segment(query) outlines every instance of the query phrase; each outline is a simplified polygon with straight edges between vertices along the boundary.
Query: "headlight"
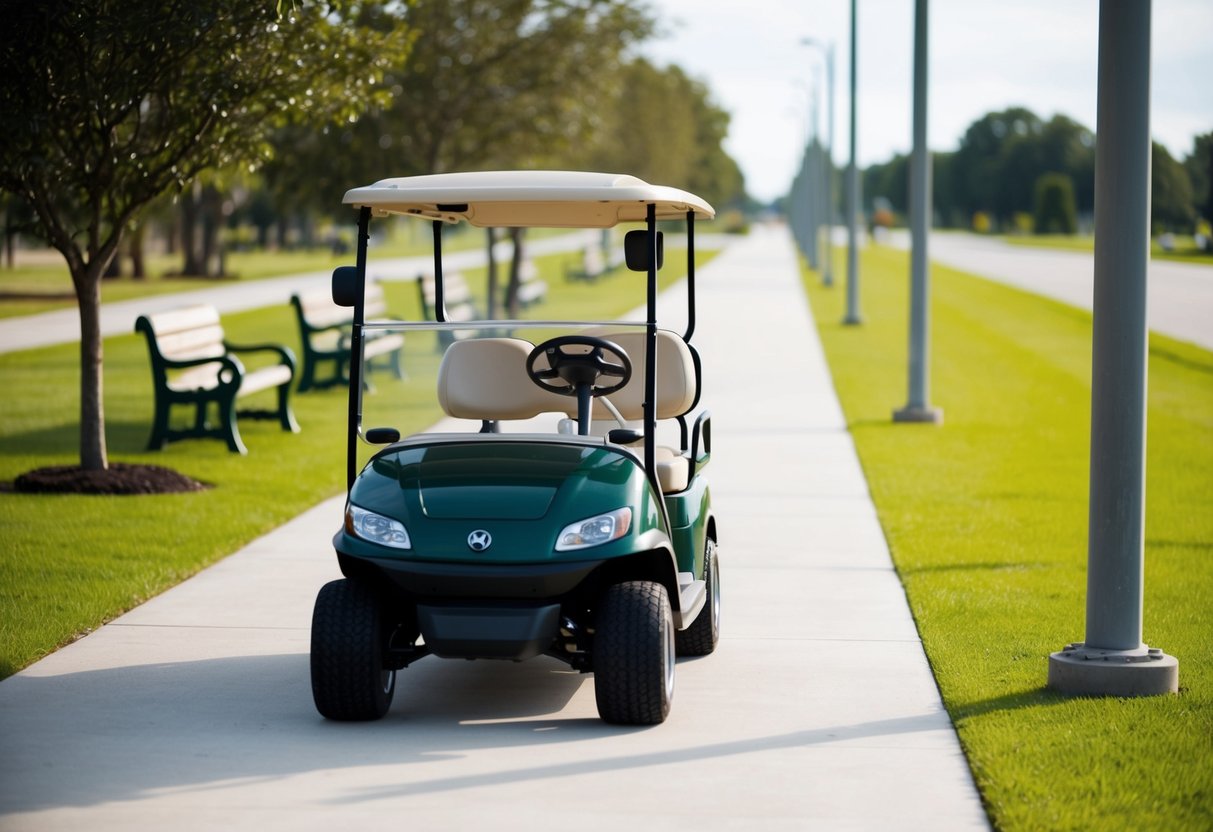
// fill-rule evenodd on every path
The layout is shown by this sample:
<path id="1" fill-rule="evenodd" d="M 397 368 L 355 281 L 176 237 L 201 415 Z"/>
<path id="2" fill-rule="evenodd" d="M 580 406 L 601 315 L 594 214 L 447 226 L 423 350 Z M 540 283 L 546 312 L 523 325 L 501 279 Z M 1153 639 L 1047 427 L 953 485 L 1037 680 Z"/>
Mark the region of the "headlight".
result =
<path id="1" fill-rule="evenodd" d="M 346 528 L 349 533 L 370 542 L 398 549 L 411 549 L 411 542 L 408 534 L 402 523 L 349 504 L 346 511 Z"/>
<path id="2" fill-rule="evenodd" d="M 555 551 L 568 551 L 597 546 L 623 537 L 629 531 L 631 520 L 631 509 L 627 507 L 576 522 L 565 527 L 558 535 Z"/>

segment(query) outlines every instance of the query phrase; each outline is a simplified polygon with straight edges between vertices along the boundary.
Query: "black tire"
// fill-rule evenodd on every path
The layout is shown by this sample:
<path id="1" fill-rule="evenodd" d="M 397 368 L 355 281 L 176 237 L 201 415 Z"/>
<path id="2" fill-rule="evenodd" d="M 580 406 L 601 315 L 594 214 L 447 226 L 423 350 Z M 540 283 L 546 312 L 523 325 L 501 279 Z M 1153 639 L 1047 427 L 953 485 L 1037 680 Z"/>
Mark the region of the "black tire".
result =
<path id="1" fill-rule="evenodd" d="M 710 655 L 715 649 L 719 640 L 721 604 L 718 557 L 716 553 L 716 543 L 709 537 L 705 544 L 704 563 L 704 577 L 706 588 L 707 599 L 703 608 L 690 627 L 676 633 L 676 645 L 677 655 L 681 657 L 692 657 Z"/>
<path id="2" fill-rule="evenodd" d="M 650 725 L 662 723 L 669 713 L 674 687 L 674 626 L 668 594 L 662 583 L 635 581 L 611 585 L 602 595 L 596 615 L 593 648 L 593 666 L 597 707 L 602 720 L 615 724 Z"/>
<path id="3" fill-rule="evenodd" d="M 387 637 L 381 601 L 371 590 L 355 580 L 343 579 L 329 582 L 319 591 L 314 608 L 311 638 L 311 680 L 314 702 L 320 714 L 331 720 L 360 721 L 380 719 L 389 709 L 395 690 L 396 670 L 385 667 L 384 658 Z"/>

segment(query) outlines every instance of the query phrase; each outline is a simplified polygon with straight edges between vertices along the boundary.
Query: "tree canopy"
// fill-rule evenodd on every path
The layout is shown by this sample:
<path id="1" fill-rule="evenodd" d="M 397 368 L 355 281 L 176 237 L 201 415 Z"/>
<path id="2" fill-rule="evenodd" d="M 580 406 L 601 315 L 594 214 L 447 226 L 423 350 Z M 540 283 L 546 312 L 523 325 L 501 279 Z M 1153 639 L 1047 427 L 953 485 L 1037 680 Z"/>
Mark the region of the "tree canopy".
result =
<path id="1" fill-rule="evenodd" d="M 86 469 L 107 467 L 101 399 L 100 276 L 115 253 L 125 227 L 143 208 L 164 193 L 181 189 L 203 170 L 257 164 L 268 151 L 267 136 L 275 126 L 287 123 L 313 123 L 351 118 L 377 94 L 377 80 L 386 66 L 399 65 L 409 44 L 404 23 L 392 14 L 397 5 L 388 0 L 296 2 L 281 16 L 272 2 L 153 0 L 50 0 L 34 3 L 0 0 L 0 73 L 6 80 L 0 87 L 0 188 L 17 196 L 34 212 L 37 231 L 65 257 L 80 304 L 82 337 L 81 462 Z"/>

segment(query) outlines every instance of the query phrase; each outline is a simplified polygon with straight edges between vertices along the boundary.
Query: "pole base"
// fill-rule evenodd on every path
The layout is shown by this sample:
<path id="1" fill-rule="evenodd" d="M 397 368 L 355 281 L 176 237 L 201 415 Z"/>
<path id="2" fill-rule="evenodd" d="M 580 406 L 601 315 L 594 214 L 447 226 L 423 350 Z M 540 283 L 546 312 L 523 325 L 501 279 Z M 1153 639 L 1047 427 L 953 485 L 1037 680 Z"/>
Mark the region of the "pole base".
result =
<path id="1" fill-rule="evenodd" d="M 855 314 L 848 314 L 842 321 L 843 325 L 862 325 L 864 321 L 861 315 Z"/>
<path id="2" fill-rule="evenodd" d="M 1142 647 L 1136 650 L 1104 650 L 1075 643 L 1049 656 L 1047 687 L 1062 693 L 1078 695 L 1131 697 L 1173 694 L 1178 692 L 1178 660 L 1156 648 Z"/>
<path id="3" fill-rule="evenodd" d="M 892 418 L 895 423 L 920 423 L 943 424 L 943 410 L 936 407 L 920 407 L 908 405 L 906 407 L 894 411 Z"/>

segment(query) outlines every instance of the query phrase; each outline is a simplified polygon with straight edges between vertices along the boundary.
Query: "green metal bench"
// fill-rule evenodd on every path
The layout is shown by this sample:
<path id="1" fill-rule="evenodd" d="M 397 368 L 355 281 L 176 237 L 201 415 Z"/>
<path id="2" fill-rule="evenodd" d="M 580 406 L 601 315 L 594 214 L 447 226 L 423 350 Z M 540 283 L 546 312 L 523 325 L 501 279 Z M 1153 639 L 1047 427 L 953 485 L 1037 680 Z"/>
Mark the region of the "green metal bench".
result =
<path id="1" fill-rule="evenodd" d="M 350 382 L 348 374 L 353 313 L 352 308 L 336 306 L 328 289 L 294 294 L 290 299 L 300 328 L 303 360 L 298 389 L 301 393 L 313 389 L 320 389 Z M 364 389 L 372 389 L 368 378 L 370 370 L 391 369 L 399 380 L 405 378 L 401 357 L 404 341 L 404 334 L 379 331 L 364 331 L 363 351 Z M 379 284 L 368 282 L 365 292 L 365 315 L 367 320 L 382 319 L 387 314 L 382 288 Z M 332 372 L 320 378 L 319 368 L 326 363 L 332 363 Z"/>
<path id="2" fill-rule="evenodd" d="M 134 328 L 146 336 L 149 350 L 155 397 L 155 411 L 149 450 L 161 450 L 167 442 L 188 438 L 219 438 L 225 440 L 231 452 L 248 453 L 238 431 L 237 417 L 278 420 L 285 431 L 298 432 L 299 428 L 290 406 L 289 396 L 294 375 L 295 359 L 289 348 L 271 344 L 237 346 L 226 341 L 217 310 L 210 305 L 197 305 L 139 317 Z M 237 399 L 276 387 L 278 406 L 276 410 L 236 410 Z M 174 429 L 169 426 L 172 405 L 191 405 L 195 407 L 194 425 L 188 429 Z M 278 363 L 249 371 L 235 353 L 268 352 L 278 355 Z M 219 426 L 214 428 L 208 421 L 208 411 L 213 402 L 218 412 Z"/>

